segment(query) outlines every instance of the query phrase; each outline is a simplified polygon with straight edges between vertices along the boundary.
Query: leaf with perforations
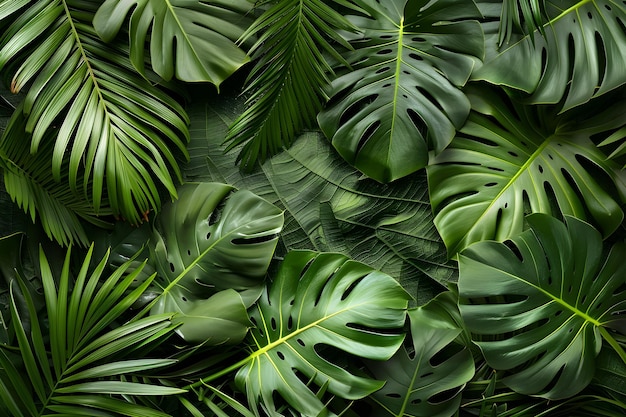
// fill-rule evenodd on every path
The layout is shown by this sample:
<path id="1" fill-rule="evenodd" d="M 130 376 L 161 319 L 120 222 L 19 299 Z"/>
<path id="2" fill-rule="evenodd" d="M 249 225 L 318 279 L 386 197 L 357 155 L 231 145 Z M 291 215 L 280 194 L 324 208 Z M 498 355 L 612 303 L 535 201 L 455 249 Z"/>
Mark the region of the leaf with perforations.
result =
<path id="1" fill-rule="evenodd" d="M 369 0 L 359 3 L 371 16 L 349 16 L 350 21 L 362 30 L 362 35 L 349 37 L 355 50 L 345 55 L 354 70 L 337 78 L 332 84 L 331 101 L 318 117 L 321 128 L 344 159 L 370 177 L 382 182 L 389 182 L 417 171 L 428 163 L 428 150 L 442 151 L 453 138 L 456 130 L 462 126 L 470 111 L 470 103 L 459 87 L 465 84 L 475 64 L 483 56 L 483 32 L 476 19 L 481 16 L 473 1 L 460 0 L 388 0 L 384 2 Z"/>
<path id="2" fill-rule="evenodd" d="M 380 388 L 385 383 L 352 372 L 340 366 L 338 358 L 352 355 L 373 360 L 385 360 L 390 358 L 400 346 L 404 338 L 403 327 L 405 321 L 408 295 L 393 278 L 340 254 L 293 251 L 286 256 L 274 280 L 250 314 L 255 326 L 247 337 L 250 353 L 235 378 L 237 385 L 247 393 L 249 404 L 263 404 L 271 416 L 277 416 L 275 394 L 281 397 L 295 410 L 303 415 L 325 416 L 331 414 L 313 390 L 315 386 L 322 387 L 327 393 L 347 399 L 363 398 Z M 324 354 L 331 347 L 331 353 Z"/>
<path id="3" fill-rule="evenodd" d="M 484 64 L 473 73 L 472 78 L 512 87 L 531 93 L 530 101 L 536 104 L 561 102 L 563 111 L 573 108 L 626 83 L 626 76 L 623 69 L 626 65 L 626 5 L 622 0 L 543 0 L 544 13 L 535 13 L 537 29 L 523 35 L 511 35 L 509 40 L 498 49 L 499 38 L 495 32 L 486 41 L 487 56 Z M 529 0 L 519 1 L 528 7 Z"/>
<path id="4" fill-rule="evenodd" d="M 491 241 L 475 243 L 460 254 L 459 302 L 461 314 L 475 342 L 480 348 L 488 364 L 495 369 L 507 371 L 502 382 L 519 393 L 553 399 L 567 398 L 574 395 L 587 386 L 593 378 L 603 337 L 624 357 L 623 353 L 609 331 L 626 332 L 626 323 L 623 314 L 626 309 L 626 265 L 623 261 L 626 245 L 623 241 L 604 251 L 601 234 L 589 224 L 570 216 L 565 216 L 565 223 L 545 214 L 533 214 L 526 219 L 532 228 L 502 243 Z"/>
<path id="5" fill-rule="evenodd" d="M 432 160 L 432 164 L 427 168 L 431 203 L 435 213 L 435 224 L 448 248 L 448 254 L 452 256 L 473 242 L 490 239 L 503 240 L 524 230 L 524 214 L 541 212 L 558 216 L 571 215 L 593 223 L 606 237 L 618 228 L 624 216 L 621 206 L 625 194 L 626 184 L 617 164 L 606 160 L 606 156 L 591 141 L 591 135 L 602 135 L 621 124 L 620 118 L 607 119 L 599 116 L 610 108 L 593 106 L 577 109 L 572 113 L 557 115 L 557 106 L 527 106 L 498 90 L 484 88 L 468 90 L 468 96 L 472 99 L 473 113 L 447 149 Z"/>

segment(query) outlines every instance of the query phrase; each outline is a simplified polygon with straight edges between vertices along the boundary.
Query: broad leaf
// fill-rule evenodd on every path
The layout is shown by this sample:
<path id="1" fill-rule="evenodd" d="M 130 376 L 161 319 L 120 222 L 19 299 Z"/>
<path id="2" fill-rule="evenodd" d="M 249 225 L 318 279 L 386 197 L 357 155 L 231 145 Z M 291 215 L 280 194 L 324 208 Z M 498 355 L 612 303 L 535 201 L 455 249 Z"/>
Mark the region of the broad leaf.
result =
<path id="1" fill-rule="evenodd" d="M 607 329 L 612 328 L 624 332 L 626 324 L 622 314 L 626 307 L 626 293 L 623 279 L 626 274 L 626 264 L 622 261 L 626 246 L 623 241 L 613 246 L 608 254 L 604 252 L 600 233 L 583 221 L 566 215 L 566 224 L 546 214 L 534 214 L 527 219 L 532 229 L 504 243 L 492 242 L 481 242 L 471 246 L 460 254 L 460 276 L 459 280 L 460 308 L 463 318 L 490 366 L 496 369 L 507 370 L 508 374 L 502 381 L 517 392 L 553 399 L 565 398 L 574 395 L 588 385 L 594 375 L 596 359 L 602 344 L 602 337 L 612 340 Z"/>
<path id="2" fill-rule="evenodd" d="M 285 210 L 285 226 L 280 238 L 280 253 L 295 249 L 341 252 L 358 261 L 365 263 L 398 279 L 420 305 L 445 288 L 441 285 L 456 278 L 456 266 L 447 260 L 444 246 L 432 222 L 433 216 L 429 203 L 426 179 L 422 171 L 388 185 L 383 185 L 363 177 L 361 173 L 345 162 L 319 133 L 306 133 L 295 142 L 291 148 L 272 158 L 251 174 L 244 176 L 234 164 L 235 158 L 233 154 L 224 155 L 221 144 L 229 123 L 242 106 L 241 100 L 222 97 L 219 104 L 196 102 L 190 110 L 192 139 L 189 147 L 191 162 L 182 169 L 189 180 L 210 180 L 228 183 L 242 189 L 248 189 Z"/>
<path id="3" fill-rule="evenodd" d="M 620 206 L 626 184 L 616 165 L 610 162 L 594 145 L 590 138 L 611 128 L 610 124 L 589 125 L 587 130 L 570 129 L 571 120 L 567 114 L 556 117 L 554 107 L 527 107 L 503 94 L 498 95 L 495 90 L 477 89 L 471 95 L 474 111 L 449 148 L 433 159 L 432 165 L 427 168 L 431 201 L 436 214 L 435 223 L 445 242 L 451 257 L 472 242 L 490 239 L 503 240 L 524 230 L 524 214 L 538 212 L 556 215 L 568 214 L 592 222 L 607 236 L 619 227 L 624 216 Z M 603 110 L 592 107 L 585 111 L 599 113 Z M 613 119 L 612 124 L 620 123 L 619 119 Z"/>
<path id="4" fill-rule="evenodd" d="M 237 191 L 231 186 L 218 183 L 194 183 L 179 187 L 179 199 L 165 206 L 156 221 L 151 248 L 151 258 L 158 274 L 157 284 L 163 290 L 152 307 L 151 314 L 178 313 L 173 321 L 183 324 L 175 330 L 188 342 L 206 342 L 210 344 L 236 343 L 242 340 L 250 326 L 246 310 L 256 301 L 262 290 L 266 272 L 273 255 L 283 223 L 283 212 L 270 203 L 248 191 Z"/>
<path id="5" fill-rule="evenodd" d="M 541 22 L 543 28 L 522 36 L 514 36 L 498 50 L 498 36 L 494 34 L 487 39 L 487 48 L 491 50 L 482 66 L 473 74 L 472 78 L 513 87 L 531 93 L 530 101 L 537 104 L 562 102 L 562 110 L 566 110 L 584 103 L 625 83 L 626 77 L 621 69 L 626 65 L 626 10 L 622 1 L 614 0 L 544 0 L 546 17 Z"/>
<path id="6" fill-rule="evenodd" d="M 355 51 L 347 54 L 346 58 L 355 70 L 336 79 L 332 85 L 332 98 L 328 106 L 318 117 L 322 130 L 345 159 L 368 176 L 382 182 L 389 182 L 412 173 L 424 167 L 428 161 L 428 150 L 442 151 L 453 138 L 456 130 L 462 126 L 470 111 L 470 102 L 459 89 L 467 81 L 476 60 L 483 57 L 483 34 L 479 22 L 472 20 L 481 16 L 473 1 L 457 0 L 389 0 L 384 2 L 369 0 L 360 2 L 370 17 L 350 16 L 349 20 L 363 31 L 362 36 L 352 40 Z"/>
<path id="7" fill-rule="evenodd" d="M 262 403 L 272 416 L 278 415 L 274 395 L 278 394 L 296 410 L 304 415 L 330 415 L 323 403 L 303 380 L 309 380 L 329 393 L 348 399 L 362 398 L 381 388 L 383 382 L 357 375 L 337 365 L 335 356 L 327 357 L 322 354 L 325 347 L 334 347 L 344 354 L 377 360 L 388 360 L 401 345 L 404 335 L 401 330 L 405 320 L 408 295 L 393 278 L 338 254 L 319 254 L 307 251 L 294 251 L 286 256 L 275 279 L 251 312 L 251 319 L 255 325 L 248 337 L 251 353 L 235 378 L 239 387 L 246 392 L 250 404 Z"/>
<path id="8" fill-rule="evenodd" d="M 340 61 L 344 61 L 335 49 L 339 45 L 350 46 L 338 35 L 337 30 L 355 30 L 343 16 L 323 0 L 283 0 L 275 3 L 260 16 L 242 37 L 248 39 L 258 35 L 258 39 L 250 49 L 250 53 L 255 62 L 247 81 L 245 93 L 249 93 L 246 110 L 231 125 L 226 140 L 229 144 L 226 150 L 231 150 L 239 144 L 245 144 L 236 158 L 248 172 L 268 157 L 277 153 L 284 147 L 289 147 L 296 136 L 305 128 L 312 126 L 318 113 L 327 99 L 325 90 L 330 82 L 328 76 L 331 71 L 325 53 Z M 333 0 L 328 3 L 349 4 L 344 0 Z"/>
<path id="9" fill-rule="evenodd" d="M 455 296 L 450 291 L 441 294 L 427 304 L 409 311 L 411 343 L 407 343 L 387 362 L 369 363 L 368 367 L 377 379 L 386 380 L 385 386 L 371 396 L 385 411 L 377 411 L 377 416 L 389 415 L 398 417 L 411 416 L 450 417 L 458 410 L 461 402 L 461 392 L 466 383 L 470 381 L 474 374 L 474 360 L 470 351 L 459 338 L 463 330 Z"/>
<path id="10" fill-rule="evenodd" d="M 145 74 L 145 43 L 149 43 L 149 57 L 153 70 L 166 81 L 175 77 L 180 80 L 191 82 L 205 81 L 218 85 L 249 60 L 247 56 L 234 42 L 243 34 L 251 22 L 246 15 L 250 10 L 252 4 L 245 0 L 105 0 L 99 8 L 93 20 L 94 27 L 100 36 L 107 42 L 112 41 L 126 22 L 126 16 L 130 13 L 129 33 L 131 61 L 140 73 Z"/>
<path id="11" fill-rule="evenodd" d="M 95 213 L 106 215 L 111 205 L 113 212 L 133 223 L 140 223 L 145 212 L 160 208 L 159 185 L 165 187 L 172 197 L 176 195 L 174 183 L 179 174 L 176 157 L 186 155 L 185 144 L 188 135 L 186 114 L 180 105 L 151 82 L 137 74 L 126 57 L 127 49 L 123 43 L 107 45 L 99 39 L 91 24 L 98 1 L 41 0 L 22 9 L 0 37 L 0 69 L 11 74 L 11 91 L 27 90 L 21 111 L 26 119 L 24 131 L 4 133 L 5 146 L 18 146 L 19 142 L 29 141 L 32 154 L 47 150 L 36 155 L 39 160 L 51 159 L 51 175 L 57 182 L 61 181 L 83 200 L 89 201 Z M 53 150 L 47 149 L 45 142 L 54 142 Z M 4 0 L 0 4 L 14 1 Z"/>

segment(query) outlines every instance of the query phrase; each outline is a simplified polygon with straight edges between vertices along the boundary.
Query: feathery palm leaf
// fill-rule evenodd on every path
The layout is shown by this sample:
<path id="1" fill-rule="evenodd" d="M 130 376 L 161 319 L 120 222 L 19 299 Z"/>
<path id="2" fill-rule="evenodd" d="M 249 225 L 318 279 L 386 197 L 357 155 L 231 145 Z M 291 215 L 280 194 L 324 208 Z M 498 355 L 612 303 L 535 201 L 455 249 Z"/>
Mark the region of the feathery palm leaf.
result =
<path id="1" fill-rule="evenodd" d="M 626 75 L 622 69 L 626 66 L 626 7 L 621 0 L 542 0 L 545 14 L 540 28 L 528 34 L 510 36 L 511 40 L 499 49 L 497 33 L 490 37 L 485 44 L 488 51 L 484 65 L 474 72 L 473 79 L 487 81 L 516 88 L 531 94 L 530 102 L 534 104 L 562 102 L 562 112 L 578 106 L 626 83 Z M 543 31 L 543 36 L 533 36 L 538 31 Z M 521 5 L 533 0 L 520 0 Z"/>
<path id="2" fill-rule="evenodd" d="M 108 277 L 102 276 L 107 260 L 107 255 L 98 263 L 93 272 L 89 272 L 93 247 L 88 252 L 74 281 L 70 266 L 70 250 L 68 250 L 59 279 L 53 276 L 46 255 L 41 250 L 39 258 L 46 305 L 47 328 L 40 324 L 43 320 L 30 320 L 30 331 L 26 331 L 22 323 L 25 316 L 32 318 L 38 317 L 33 301 L 20 278 L 11 287 L 11 317 L 18 344 L 13 350 L 0 345 L 0 367 L 5 371 L 0 376 L 2 397 L 11 414 L 17 416 L 37 416 L 50 411 L 63 415 L 102 415 L 102 411 L 124 415 L 163 416 L 163 413 L 112 396 L 118 394 L 133 395 L 169 395 L 183 392 L 182 390 L 121 379 L 122 374 L 129 376 L 172 364 L 172 359 L 134 359 L 131 355 L 133 345 L 140 345 L 152 339 L 161 340 L 174 330 L 168 314 L 130 321 L 113 329 L 108 326 L 122 315 L 143 292 L 151 280 L 128 293 L 128 289 L 135 278 L 136 272 L 123 276 L 128 264 L 124 265 Z M 17 308 L 14 295 L 18 284 L 27 304 L 26 312 Z M 12 353 L 16 348 L 21 356 L 21 362 Z"/>
<path id="3" fill-rule="evenodd" d="M 75 243 L 87 245 L 87 236 L 80 218 L 99 226 L 106 226 L 107 222 L 97 216 L 110 214 L 109 210 L 103 207 L 97 213 L 84 195 L 73 191 L 67 187 L 67 171 L 63 169 L 59 182 L 50 175 L 52 168 L 52 161 L 46 156 L 52 154 L 54 132 L 47 132 L 41 147 L 37 153 L 31 155 L 29 142 L 23 139 L 26 120 L 20 104 L 10 121 L 4 134 L 0 140 L 0 166 L 3 172 L 4 186 L 11 197 L 31 218 L 34 223 L 38 217 L 44 231 L 49 237 L 64 245 Z"/>
<path id="4" fill-rule="evenodd" d="M 514 31 L 522 31 L 523 33 L 530 34 L 532 39 L 534 33 L 537 29 L 544 35 L 544 29 L 542 23 L 545 13 L 544 5 L 542 0 L 503 0 L 498 37 L 498 46 L 509 42 Z"/>
<path id="5" fill-rule="evenodd" d="M 238 157 L 244 169 L 252 169 L 257 161 L 263 162 L 267 157 L 277 153 L 283 146 L 289 147 L 298 132 L 314 123 L 318 112 L 328 98 L 325 89 L 329 83 L 328 73 L 332 71 L 323 53 L 329 54 L 340 61 L 344 61 L 331 43 L 335 42 L 348 48 L 349 44 L 336 32 L 340 29 L 349 30 L 355 29 L 346 19 L 321 0 L 287 0 L 277 2 L 263 14 L 241 37 L 245 40 L 260 34 L 259 38 L 250 51 L 251 57 L 257 61 L 249 76 L 245 93 L 250 93 L 248 108 L 231 126 L 226 139 L 229 144 L 226 150 L 231 150 L 239 144 L 246 143 Z M 332 0 L 338 4 L 345 4 L 344 0 Z"/>
<path id="6" fill-rule="evenodd" d="M 205 0 L 201 1 L 177 0 L 106 0 L 99 8 L 93 22 L 97 32 L 106 41 L 112 41 L 125 21 L 126 15 L 131 11 L 130 24 L 130 58 L 137 71 L 145 75 L 145 42 L 150 41 L 150 61 L 155 72 L 165 80 L 169 80 L 175 77 L 188 82 L 206 81 L 218 85 L 249 60 L 248 55 L 234 43 L 241 35 L 251 22 L 246 16 L 251 6 L 247 0 Z"/>
<path id="7" fill-rule="evenodd" d="M 169 96 L 135 73 L 123 45 L 106 45 L 99 38 L 90 24 L 100 1 L 41 0 L 21 10 L 0 39 L 0 69 L 12 72 L 11 90 L 16 93 L 29 86 L 22 109 L 27 118 L 25 132 L 31 135 L 31 152 L 37 152 L 42 146 L 48 132 L 58 125 L 54 148 L 48 157 L 52 159 L 52 173 L 57 182 L 66 174 L 70 189 L 88 194 L 95 212 L 99 212 L 107 195 L 113 212 L 135 223 L 141 221 L 141 213 L 160 207 L 158 184 L 164 186 L 172 196 L 176 196 L 173 175 L 180 177 L 173 149 L 186 155 L 187 118 L 181 106 Z M 25 140 L 14 135 L 6 140 Z M 4 0 L 1 5 L 14 0 Z"/>

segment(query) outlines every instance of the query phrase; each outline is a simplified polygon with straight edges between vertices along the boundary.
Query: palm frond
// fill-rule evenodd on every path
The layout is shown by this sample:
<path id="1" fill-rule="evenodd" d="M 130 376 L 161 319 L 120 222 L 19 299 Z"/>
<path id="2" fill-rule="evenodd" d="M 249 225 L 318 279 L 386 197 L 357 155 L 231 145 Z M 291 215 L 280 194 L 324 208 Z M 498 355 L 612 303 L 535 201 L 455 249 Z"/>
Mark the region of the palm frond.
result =
<path id="1" fill-rule="evenodd" d="M 543 22 L 545 15 L 545 6 L 543 0 L 503 0 L 498 37 L 498 44 L 499 46 L 510 41 L 512 34 L 517 31 L 528 34 L 533 37 L 533 33 L 537 30 L 544 34 Z"/>
<path id="2" fill-rule="evenodd" d="M 333 43 L 349 48 L 349 44 L 338 34 L 338 30 L 356 30 L 346 19 L 322 0 L 288 0 L 277 2 L 259 17 L 242 37 L 244 41 L 259 35 L 250 52 L 255 64 L 248 78 L 244 94 L 249 94 L 247 110 L 231 125 L 226 140 L 229 144 L 226 150 L 231 150 L 240 144 L 246 143 L 238 157 L 244 169 L 252 169 L 258 161 L 263 162 L 268 157 L 276 153 L 283 147 L 289 147 L 297 133 L 313 124 L 318 113 L 328 98 L 325 90 L 329 83 L 329 74 L 332 70 L 324 53 L 343 61 Z M 344 4 L 344 0 L 332 0 L 338 4 Z"/>
<path id="3" fill-rule="evenodd" d="M 39 261 L 46 303 L 45 312 L 37 311 L 22 279 L 14 280 L 11 289 L 11 324 L 15 332 L 18 345 L 10 349 L 5 345 L 0 347 L 0 368 L 5 369 L 0 375 L 1 397 L 11 413 L 17 416 L 35 416 L 50 411 L 65 415 L 121 415 L 163 416 L 162 412 L 128 402 L 133 396 L 178 394 L 185 391 L 139 380 L 127 380 L 146 371 L 170 365 L 176 361 L 168 359 L 133 357 L 133 345 L 144 343 L 164 331 L 173 334 L 169 315 L 154 316 L 144 319 L 133 319 L 111 330 L 110 325 L 120 318 L 151 282 L 153 277 L 131 292 L 127 291 L 139 271 L 125 274 L 130 262 L 125 264 L 108 277 L 102 276 L 108 260 L 107 254 L 94 269 L 90 269 L 93 250 L 91 246 L 75 279 L 71 266 L 71 250 L 68 250 L 60 275 L 55 277 L 44 251 L 40 250 Z M 26 311 L 19 311 L 14 295 L 18 285 L 26 302 Z M 39 317 L 32 321 L 28 331 L 24 328 L 22 316 Z M 15 359 L 10 350 L 18 350 L 21 360 Z"/>
<path id="4" fill-rule="evenodd" d="M 50 130 L 59 128 L 54 137 L 54 147 L 48 155 L 40 154 L 39 158 L 50 158 L 53 177 L 59 182 L 63 176 L 73 191 L 87 194 L 96 213 L 105 210 L 107 198 L 113 212 L 134 223 L 141 222 L 142 213 L 160 208 L 159 186 L 165 187 L 171 196 L 176 196 L 174 179 L 180 177 L 175 154 L 186 155 L 187 117 L 182 108 L 176 101 L 136 73 L 127 58 L 127 45 L 108 45 L 101 41 L 91 24 L 100 1 L 42 0 L 22 9 L 0 39 L 0 70 L 12 72 L 11 91 L 16 92 L 27 90 L 22 111 L 26 117 L 25 133 L 30 141 L 32 154 L 39 151 Z M 0 8 L 10 1 L 0 2 Z M 19 140 L 13 136 L 6 140 Z"/>

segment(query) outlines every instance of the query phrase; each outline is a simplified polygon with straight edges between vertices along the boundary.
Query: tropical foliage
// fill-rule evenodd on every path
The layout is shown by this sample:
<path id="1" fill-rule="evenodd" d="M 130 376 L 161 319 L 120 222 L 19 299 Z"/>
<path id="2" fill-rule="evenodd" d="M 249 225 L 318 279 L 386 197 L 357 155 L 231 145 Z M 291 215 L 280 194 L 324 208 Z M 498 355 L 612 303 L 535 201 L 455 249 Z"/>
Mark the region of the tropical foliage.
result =
<path id="1" fill-rule="evenodd" d="M 0 415 L 21 416 L 429 416 L 617 416 L 626 414 L 626 237 L 624 219 L 626 200 L 626 1 L 609 0 L 0 0 L 0 128 L 0 165 L 4 186 L 0 201 Z"/>

